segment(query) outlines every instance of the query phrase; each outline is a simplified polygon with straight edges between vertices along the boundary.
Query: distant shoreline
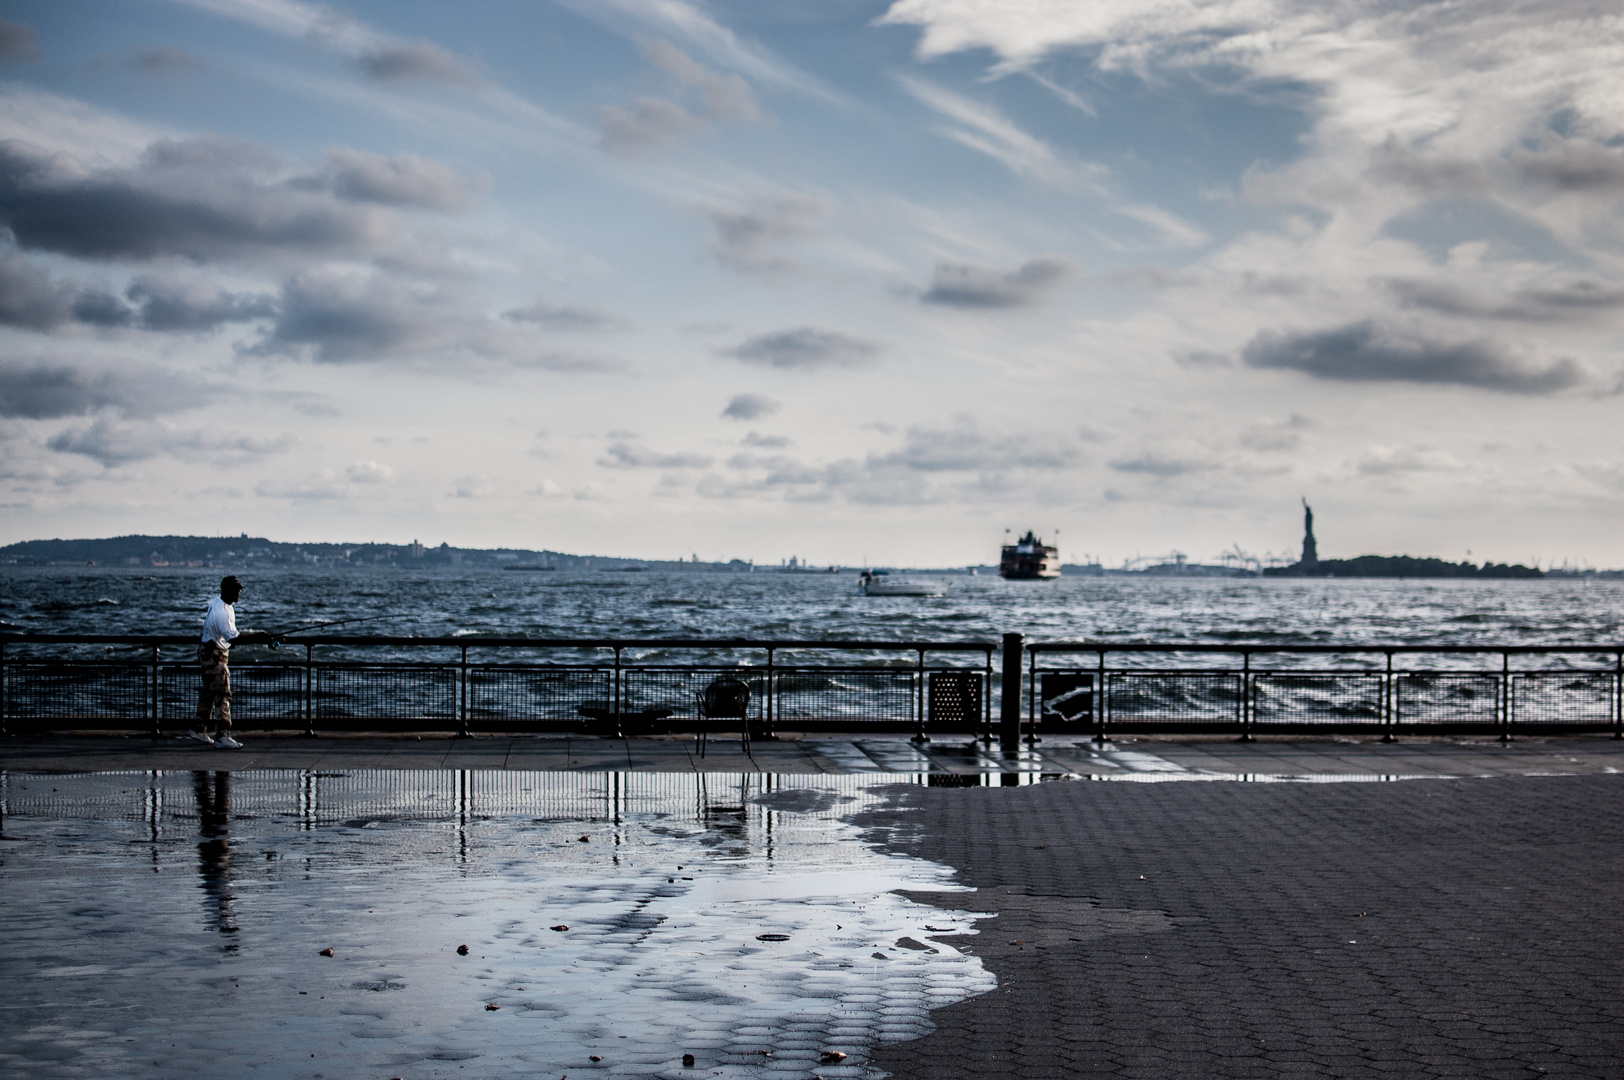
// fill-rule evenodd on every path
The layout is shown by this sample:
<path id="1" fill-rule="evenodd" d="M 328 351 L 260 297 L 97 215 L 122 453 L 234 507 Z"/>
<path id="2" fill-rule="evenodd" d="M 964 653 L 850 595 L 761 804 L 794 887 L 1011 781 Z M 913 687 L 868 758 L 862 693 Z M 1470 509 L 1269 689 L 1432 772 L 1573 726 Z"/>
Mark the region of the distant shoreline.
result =
<path id="1" fill-rule="evenodd" d="M 285 543 L 244 534 L 234 537 L 128 535 L 114 538 L 29 540 L 0 547 L 0 567 L 86 567 L 132 570 L 217 569 L 248 571 L 258 568 L 449 570 L 480 568 L 579 571 L 755 572 L 804 574 L 857 573 L 861 567 L 802 563 L 771 565 L 736 558 L 725 561 L 663 560 L 565 553 L 545 549 L 428 547 L 420 544 L 338 543 Z M 1115 569 L 1096 564 L 1065 564 L 1063 577 L 1235 578 L 1239 577 L 1464 580 L 1495 580 L 1555 578 L 1624 579 L 1624 570 L 1542 569 L 1516 564 L 1448 562 L 1439 558 L 1365 555 L 1349 559 L 1325 559 L 1312 566 L 1265 567 L 1259 572 L 1232 566 L 1171 562 L 1133 569 Z M 914 573 L 969 574 L 997 578 L 997 566 L 987 565 L 907 569 Z"/>

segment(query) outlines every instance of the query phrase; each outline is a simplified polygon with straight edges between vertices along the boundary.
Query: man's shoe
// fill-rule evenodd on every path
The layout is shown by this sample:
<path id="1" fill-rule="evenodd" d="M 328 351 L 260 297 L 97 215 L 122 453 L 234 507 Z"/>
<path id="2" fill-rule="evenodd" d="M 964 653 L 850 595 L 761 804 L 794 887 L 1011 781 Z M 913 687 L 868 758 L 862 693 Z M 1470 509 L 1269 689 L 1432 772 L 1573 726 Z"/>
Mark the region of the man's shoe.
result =
<path id="1" fill-rule="evenodd" d="M 195 730 L 191 730 L 186 733 L 186 737 L 205 744 L 214 744 L 215 740 L 206 732 Z"/>
<path id="2" fill-rule="evenodd" d="M 237 749 L 243 746 L 228 733 L 223 735 L 213 744 L 218 748 Z"/>

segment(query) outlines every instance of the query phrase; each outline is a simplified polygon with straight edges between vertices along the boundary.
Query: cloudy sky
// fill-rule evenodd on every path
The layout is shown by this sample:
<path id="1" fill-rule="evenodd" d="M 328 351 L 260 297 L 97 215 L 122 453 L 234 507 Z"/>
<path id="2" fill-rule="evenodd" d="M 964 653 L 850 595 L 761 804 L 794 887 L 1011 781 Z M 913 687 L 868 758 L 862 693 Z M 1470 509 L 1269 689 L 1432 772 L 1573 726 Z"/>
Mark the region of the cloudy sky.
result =
<path id="1" fill-rule="evenodd" d="M 623 555 L 944 565 L 992 560 L 1006 528 L 1060 531 L 1065 557 L 1284 551 L 1297 543 L 1302 496 L 1315 505 L 1323 555 L 1375 552 L 1624 566 L 1624 215 L 1624 20 L 1615 3 L 1216 0 L 506 0 L 317 4 L 293 0 L 7 0 L 0 38 L 0 540 L 145 532 L 520 546 Z"/>

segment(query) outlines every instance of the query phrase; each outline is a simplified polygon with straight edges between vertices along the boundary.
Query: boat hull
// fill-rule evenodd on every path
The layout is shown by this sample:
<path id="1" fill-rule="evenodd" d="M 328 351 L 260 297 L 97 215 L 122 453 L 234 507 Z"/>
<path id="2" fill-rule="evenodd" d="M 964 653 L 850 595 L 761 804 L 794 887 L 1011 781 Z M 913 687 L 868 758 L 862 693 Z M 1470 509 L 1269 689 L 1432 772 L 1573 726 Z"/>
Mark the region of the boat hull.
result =
<path id="1" fill-rule="evenodd" d="M 944 596 L 945 590 L 938 585 L 900 579 L 889 579 L 883 571 L 872 572 L 866 571 L 858 578 L 858 594 L 864 596 L 928 597 Z"/>
<path id="2" fill-rule="evenodd" d="M 1061 575 L 1059 568 L 1030 568 L 1018 567 L 1020 568 L 1000 569 L 1001 576 L 1007 580 L 1051 580 L 1058 579 Z"/>
<path id="3" fill-rule="evenodd" d="M 896 586 L 859 586 L 859 594 L 865 596 L 935 597 L 943 595 L 943 590 L 927 586 L 900 585 Z"/>

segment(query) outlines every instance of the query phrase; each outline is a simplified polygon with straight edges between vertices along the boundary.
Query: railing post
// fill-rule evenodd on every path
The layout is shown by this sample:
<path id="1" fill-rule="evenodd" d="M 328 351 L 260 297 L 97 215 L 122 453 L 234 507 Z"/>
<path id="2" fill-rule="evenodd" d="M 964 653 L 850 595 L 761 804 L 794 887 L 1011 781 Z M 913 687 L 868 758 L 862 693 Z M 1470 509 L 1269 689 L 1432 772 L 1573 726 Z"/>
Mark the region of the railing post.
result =
<path id="1" fill-rule="evenodd" d="M 1005 633 L 1003 637 L 1003 655 L 1001 688 L 1000 741 L 1001 750 L 1006 753 L 1015 753 L 1020 749 L 1022 680 L 1024 635 L 1017 633 Z"/>
<path id="2" fill-rule="evenodd" d="M 1250 669 L 1251 651 L 1243 651 L 1243 669 L 1241 675 L 1241 698 L 1239 705 L 1242 732 L 1240 741 L 1247 742 L 1253 741 L 1252 729 L 1255 685 Z"/>
<path id="3" fill-rule="evenodd" d="M 1614 739 L 1624 739 L 1624 652 L 1620 652 L 1615 655 L 1615 667 L 1613 691 L 1613 701 Z"/>
<path id="4" fill-rule="evenodd" d="M 981 698 L 983 715 L 982 720 L 981 741 L 983 745 L 990 748 L 992 740 L 992 720 L 991 683 L 993 672 L 993 648 L 989 646 L 984 653 L 984 665 Z"/>
<path id="5" fill-rule="evenodd" d="M 1105 650 L 1101 649 L 1098 654 L 1097 676 L 1094 691 L 1094 713 L 1096 729 L 1095 743 L 1103 746 L 1107 740 L 1106 733 L 1107 711 Z"/>
<path id="6" fill-rule="evenodd" d="M 774 657 L 775 649 L 769 645 L 766 649 L 767 660 L 766 683 L 766 724 L 765 737 L 769 739 L 776 738 L 775 731 L 775 663 Z"/>
<path id="7" fill-rule="evenodd" d="M 1384 729 L 1383 742 L 1391 743 L 1395 741 L 1394 728 L 1396 721 L 1396 704 L 1393 665 L 1393 654 L 1390 650 L 1386 654 L 1386 668 L 1383 682 L 1382 713 Z"/>
<path id="8" fill-rule="evenodd" d="M 1511 686 L 1509 674 L 1509 652 L 1502 651 L 1502 669 L 1500 677 L 1500 703 L 1501 739 L 1503 743 L 1511 741 L 1511 727 L 1513 720 L 1513 705 L 1511 695 Z"/>
<path id="9" fill-rule="evenodd" d="M 1025 738 L 1026 743 L 1030 748 L 1042 741 L 1037 733 L 1041 707 L 1038 691 L 1036 664 L 1038 652 L 1034 649 L 1029 651 L 1030 659 L 1027 664 L 1027 732 Z"/>
<path id="10" fill-rule="evenodd" d="M 0 639 L 0 735 L 8 734 L 8 723 L 10 715 L 10 672 L 7 660 L 4 641 Z"/>
<path id="11" fill-rule="evenodd" d="M 160 686 L 159 645 L 154 644 L 151 651 L 151 677 L 150 736 L 155 740 L 160 737 L 161 723 Z"/>
<path id="12" fill-rule="evenodd" d="M 302 703 L 305 723 L 305 736 L 314 738 L 316 734 L 314 723 L 315 719 L 314 700 L 315 694 L 313 654 L 314 643 L 306 642 L 306 656 L 304 668 L 304 699 Z"/>
<path id="13" fill-rule="evenodd" d="M 454 699 L 454 709 L 458 714 L 459 736 L 466 737 L 471 735 L 469 724 L 469 691 L 468 648 L 465 644 L 460 650 L 459 683 L 459 692 Z"/>
<path id="14" fill-rule="evenodd" d="M 926 731 L 927 718 L 926 705 L 926 674 L 924 664 L 925 649 L 917 649 L 915 681 L 915 732 L 909 741 L 917 746 L 931 741 Z"/>
<path id="15" fill-rule="evenodd" d="M 612 725 L 608 736 L 616 738 L 622 737 L 621 715 L 623 706 L 622 693 L 621 646 L 615 645 L 613 649 L 614 655 L 614 700 L 612 714 Z"/>

